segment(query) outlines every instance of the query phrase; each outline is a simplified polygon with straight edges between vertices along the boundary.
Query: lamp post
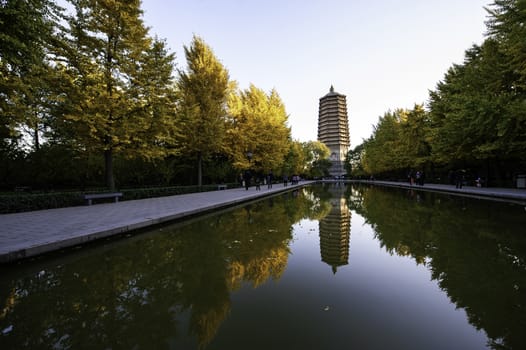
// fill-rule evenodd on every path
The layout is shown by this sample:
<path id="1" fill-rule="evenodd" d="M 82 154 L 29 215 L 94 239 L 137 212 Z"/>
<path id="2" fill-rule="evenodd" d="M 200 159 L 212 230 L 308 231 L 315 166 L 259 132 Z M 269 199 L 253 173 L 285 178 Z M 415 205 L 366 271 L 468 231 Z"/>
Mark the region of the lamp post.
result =
<path id="1" fill-rule="evenodd" d="M 251 174 L 250 171 L 250 166 L 251 160 L 253 155 L 251 151 L 247 151 L 246 154 L 247 158 L 249 162 L 249 166 L 247 170 L 245 171 L 244 176 L 245 188 L 247 191 L 250 185 Z"/>

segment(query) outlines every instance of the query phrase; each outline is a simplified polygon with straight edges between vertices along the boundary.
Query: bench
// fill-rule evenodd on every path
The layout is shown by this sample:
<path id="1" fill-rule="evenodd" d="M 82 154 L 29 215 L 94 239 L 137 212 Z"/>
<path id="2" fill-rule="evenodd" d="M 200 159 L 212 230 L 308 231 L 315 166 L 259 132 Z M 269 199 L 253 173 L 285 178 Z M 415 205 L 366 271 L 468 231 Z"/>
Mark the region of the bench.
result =
<path id="1" fill-rule="evenodd" d="M 225 190 L 227 189 L 227 185 L 225 184 L 220 184 L 218 185 L 217 186 L 217 190 Z"/>
<path id="2" fill-rule="evenodd" d="M 83 196 L 84 200 L 86 200 L 88 205 L 92 205 L 92 201 L 95 199 L 114 198 L 115 203 L 117 203 L 119 198 L 123 196 L 123 194 L 119 192 L 115 193 L 109 193 L 89 194 L 84 194 Z"/>

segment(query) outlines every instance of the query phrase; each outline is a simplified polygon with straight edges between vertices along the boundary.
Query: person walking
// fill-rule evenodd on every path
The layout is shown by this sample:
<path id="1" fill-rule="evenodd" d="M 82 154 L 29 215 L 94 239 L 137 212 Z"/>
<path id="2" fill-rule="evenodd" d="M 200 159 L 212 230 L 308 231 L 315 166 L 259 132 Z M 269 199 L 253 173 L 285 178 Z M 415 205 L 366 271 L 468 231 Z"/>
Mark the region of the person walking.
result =
<path id="1" fill-rule="evenodd" d="M 255 176 L 255 180 L 256 190 L 259 191 L 261 190 L 261 179 L 260 174 L 258 174 Z"/>
<path id="2" fill-rule="evenodd" d="M 272 171 L 270 171 L 267 176 L 267 183 L 268 189 L 272 189 L 273 178 L 273 174 Z"/>
<path id="3" fill-rule="evenodd" d="M 244 174 L 245 189 L 248 190 L 250 186 L 251 174 L 249 170 L 246 170 Z"/>
<path id="4" fill-rule="evenodd" d="M 424 185 L 424 172 L 422 171 L 417 171 L 416 176 L 416 184 L 422 186 Z"/>
<path id="5" fill-rule="evenodd" d="M 414 177 L 413 170 L 410 170 L 407 177 L 408 177 L 409 184 L 412 186 L 414 183 Z"/>
<path id="6" fill-rule="evenodd" d="M 457 189 L 462 189 L 462 187 L 464 179 L 464 175 L 462 170 L 458 170 L 455 175 L 455 185 Z"/>

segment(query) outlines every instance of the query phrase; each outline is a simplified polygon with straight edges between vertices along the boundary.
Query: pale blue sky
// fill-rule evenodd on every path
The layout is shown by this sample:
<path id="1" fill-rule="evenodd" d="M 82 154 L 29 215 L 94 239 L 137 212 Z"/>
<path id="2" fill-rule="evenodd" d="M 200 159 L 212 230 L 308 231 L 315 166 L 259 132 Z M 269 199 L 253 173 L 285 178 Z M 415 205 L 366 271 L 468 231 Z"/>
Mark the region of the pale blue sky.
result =
<path id="1" fill-rule="evenodd" d="M 482 43 L 485 31 L 486 11 L 482 8 L 489 4 L 490 0 L 277 0 L 143 0 L 145 24 L 151 28 L 150 33 L 166 40 L 171 51 L 176 53 L 178 68 L 186 68 L 183 45 L 189 45 L 194 34 L 202 37 L 229 71 L 231 79 L 238 81 L 240 88 L 246 89 L 251 83 L 266 91 L 275 88 L 285 103 L 293 138 L 304 141 L 317 139 L 317 122 L 319 98 L 326 94 L 332 83 L 336 91 L 346 95 L 347 99 L 352 148 L 371 135 L 372 127 L 385 112 L 397 108 L 412 108 L 415 103 L 425 103 L 428 97 L 428 90 L 433 89 L 451 65 L 463 61 L 464 51 L 474 44 Z"/>

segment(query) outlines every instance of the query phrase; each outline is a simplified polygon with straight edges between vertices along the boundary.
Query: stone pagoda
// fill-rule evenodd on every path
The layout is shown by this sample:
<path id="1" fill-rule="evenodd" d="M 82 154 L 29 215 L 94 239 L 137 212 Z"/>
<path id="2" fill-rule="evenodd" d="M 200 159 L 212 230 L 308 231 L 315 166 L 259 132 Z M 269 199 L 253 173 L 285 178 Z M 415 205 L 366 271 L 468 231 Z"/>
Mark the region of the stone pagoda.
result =
<path id="1" fill-rule="evenodd" d="M 331 85 L 329 93 L 319 99 L 318 137 L 318 141 L 323 142 L 330 150 L 330 158 L 332 165 L 329 171 L 331 176 L 336 177 L 340 177 L 346 174 L 344 164 L 346 155 L 350 146 L 350 141 L 348 120 L 346 100 L 346 96 L 342 94 L 335 92 L 333 86 Z"/>

